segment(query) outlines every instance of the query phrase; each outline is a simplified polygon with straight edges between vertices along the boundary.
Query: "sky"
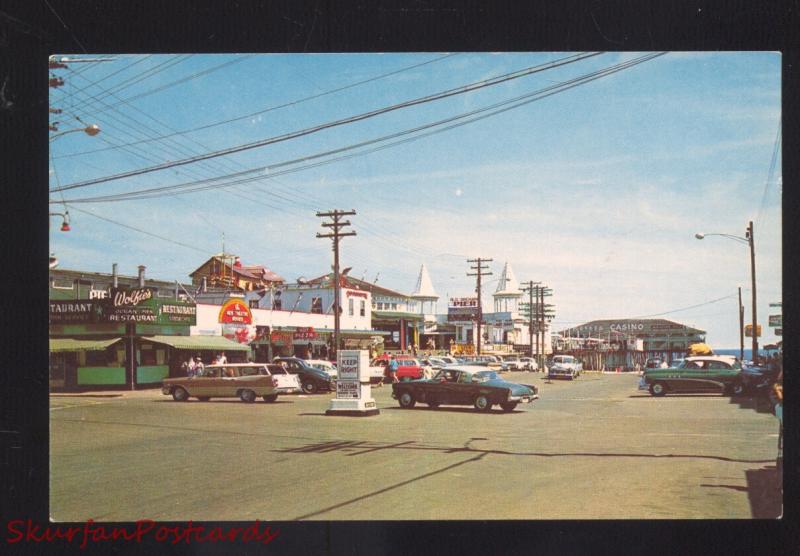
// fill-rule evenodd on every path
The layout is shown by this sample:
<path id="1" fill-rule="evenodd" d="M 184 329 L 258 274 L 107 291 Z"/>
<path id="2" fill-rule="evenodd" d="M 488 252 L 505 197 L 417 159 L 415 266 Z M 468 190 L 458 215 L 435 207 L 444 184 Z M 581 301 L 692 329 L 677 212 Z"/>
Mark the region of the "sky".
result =
<path id="1" fill-rule="evenodd" d="M 716 233 L 743 237 L 749 220 L 754 222 L 759 322 L 762 326 L 761 345 L 779 340 L 766 320 L 782 297 L 781 262 L 780 53 L 771 52 L 672 52 L 633 64 L 647 53 L 428 53 L 379 54 L 57 55 L 106 61 L 75 63 L 51 72 L 65 81 L 49 92 L 58 132 L 50 132 L 50 212 L 69 211 L 71 231 L 61 233 L 59 216 L 50 218 L 50 249 L 64 269 L 107 272 L 118 262 L 120 274 L 135 275 L 141 263 L 150 278 L 189 282 L 188 274 L 223 247 L 247 264 L 264 264 L 290 282 L 330 272 L 333 252 L 316 211 L 355 210 L 350 227 L 357 235 L 341 241 L 341 262 L 353 275 L 408 294 L 413 290 L 421 264 L 426 265 L 439 298 L 439 312 L 447 312 L 447 298 L 472 296 L 476 286 L 467 259 L 491 258 L 482 298 L 488 308 L 506 261 L 520 281 L 540 281 L 553 289 L 554 331 L 597 319 L 665 318 L 703 329 L 712 347 L 739 347 L 737 288 L 741 286 L 746 323 L 752 318 L 749 247 Z M 341 121 L 445 91 L 454 93 L 352 121 Z M 186 159 L 273 138 L 268 144 L 197 161 Z M 112 196 L 190 183 L 138 198 Z M 182 163 L 113 180 L 103 179 L 176 161 Z M 76 131 L 93 123 L 102 129 L 95 137 Z M 448 124 L 410 131 L 458 116 Z M 299 159 L 347 147 L 337 153 Z"/>

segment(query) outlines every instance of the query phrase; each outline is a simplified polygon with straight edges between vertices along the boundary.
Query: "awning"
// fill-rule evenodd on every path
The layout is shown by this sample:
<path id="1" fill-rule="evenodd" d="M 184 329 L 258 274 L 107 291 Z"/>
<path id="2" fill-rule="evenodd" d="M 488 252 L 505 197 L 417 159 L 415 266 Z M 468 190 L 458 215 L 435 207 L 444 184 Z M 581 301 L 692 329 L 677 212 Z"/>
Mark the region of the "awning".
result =
<path id="1" fill-rule="evenodd" d="M 102 340 L 83 340 L 64 338 L 50 339 L 49 343 L 50 347 L 50 352 L 89 351 L 100 351 L 104 350 L 114 343 L 118 342 L 121 338 L 117 337 L 112 339 Z"/>
<path id="2" fill-rule="evenodd" d="M 242 344 L 233 341 L 221 336 L 176 336 L 157 335 L 153 336 L 144 336 L 139 339 L 167 345 L 177 349 L 194 350 L 238 351 L 249 351 L 251 347 L 247 344 Z"/>

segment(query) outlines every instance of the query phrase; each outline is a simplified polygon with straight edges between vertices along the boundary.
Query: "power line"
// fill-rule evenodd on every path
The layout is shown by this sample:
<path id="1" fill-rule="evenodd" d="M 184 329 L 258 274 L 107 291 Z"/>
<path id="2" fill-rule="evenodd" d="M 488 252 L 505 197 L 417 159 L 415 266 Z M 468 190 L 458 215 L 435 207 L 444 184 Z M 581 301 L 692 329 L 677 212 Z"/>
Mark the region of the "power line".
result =
<path id="1" fill-rule="evenodd" d="M 192 133 L 235 122 L 252 118 L 273 111 L 288 107 L 292 107 L 308 101 L 339 92 L 365 84 L 389 77 L 461 54 L 459 52 L 442 56 L 406 67 L 333 89 L 329 90 L 294 101 L 270 107 L 248 114 L 208 124 L 185 130 L 163 135 L 156 139 L 164 139 L 179 134 Z M 108 148 L 104 148 L 63 155 L 60 158 L 72 157 L 109 150 Z M 133 143 L 128 143 L 127 145 L 143 143 L 148 141 L 138 141 Z"/>
<path id="2" fill-rule="evenodd" d="M 306 160 L 360 147 L 458 120 L 477 114 L 481 114 L 465 121 L 455 123 L 448 126 L 353 154 L 345 155 L 295 168 L 291 168 L 270 174 L 270 177 L 292 173 L 371 153 L 446 131 L 508 111 L 548 97 L 650 60 L 666 53 L 657 53 L 643 56 L 625 63 L 619 64 L 517 97 L 479 109 L 411 129 L 341 148 L 323 152 L 290 161 L 199 181 L 124 193 L 74 199 L 70 202 L 104 202 L 121 201 L 137 198 L 152 198 L 160 196 L 164 190 L 188 188 L 193 186 L 207 184 L 227 178 L 245 176 L 249 174 L 265 171 L 301 160 Z M 180 193 L 187 193 L 219 188 L 261 179 L 262 176 L 194 188 Z M 73 184 L 73 186 L 84 186 L 81 184 Z"/>
<path id="3" fill-rule="evenodd" d="M 296 131 L 265 139 L 211 152 L 181 160 L 173 161 L 154 166 L 75 183 L 64 187 L 66 190 L 98 184 L 153 172 L 253 149 L 305 136 L 336 127 L 357 122 L 398 110 L 463 94 L 564 65 L 576 62 L 602 53 L 597 52 L 570 56 L 560 60 L 527 68 L 457 88 L 444 91 L 341 119 Z"/>

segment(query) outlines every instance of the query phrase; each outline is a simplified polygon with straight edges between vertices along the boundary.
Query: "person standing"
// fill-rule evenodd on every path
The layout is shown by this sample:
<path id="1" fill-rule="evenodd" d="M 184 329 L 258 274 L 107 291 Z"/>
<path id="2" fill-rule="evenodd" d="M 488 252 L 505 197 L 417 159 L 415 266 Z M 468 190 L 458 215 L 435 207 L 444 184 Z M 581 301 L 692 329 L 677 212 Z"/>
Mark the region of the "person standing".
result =
<path id="1" fill-rule="evenodd" d="M 227 364 L 227 358 L 224 351 L 218 356 L 218 363 L 221 365 Z"/>
<path id="2" fill-rule="evenodd" d="M 202 362 L 201 356 L 198 354 L 196 361 L 194 376 L 201 376 L 204 370 L 204 366 Z"/>
<path id="3" fill-rule="evenodd" d="M 389 362 L 387 366 L 388 372 L 392 383 L 398 383 L 399 381 L 397 377 L 398 366 L 399 366 L 397 361 L 394 355 L 392 355 Z"/>
<path id="4" fill-rule="evenodd" d="M 182 365 L 182 369 L 185 371 L 188 378 L 194 378 L 195 375 L 196 365 L 194 358 L 191 355 Z"/>

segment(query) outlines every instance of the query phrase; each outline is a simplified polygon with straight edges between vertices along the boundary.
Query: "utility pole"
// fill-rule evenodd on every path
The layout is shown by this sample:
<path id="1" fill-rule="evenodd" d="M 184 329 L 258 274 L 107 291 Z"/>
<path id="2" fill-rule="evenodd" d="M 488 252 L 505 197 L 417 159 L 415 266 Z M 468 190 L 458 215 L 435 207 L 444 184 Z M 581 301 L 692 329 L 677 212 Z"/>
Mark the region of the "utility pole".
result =
<path id="1" fill-rule="evenodd" d="M 332 218 L 333 222 L 323 222 L 321 225 L 326 228 L 332 228 L 332 233 L 322 234 L 318 232 L 316 238 L 331 238 L 334 255 L 334 335 L 333 342 L 335 353 L 339 353 L 340 345 L 340 286 L 339 263 L 339 241 L 343 237 L 356 235 L 356 231 L 342 232 L 341 229 L 352 224 L 348 221 L 341 221 L 342 216 L 356 215 L 356 211 L 351 209 L 350 211 L 345 211 L 335 210 L 327 212 L 317 212 L 315 216 L 323 218 Z"/>
<path id="2" fill-rule="evenodd" d="M 744 307 L 742 304 L 741 287 L 738 288 L 739 314 L 739 324 L 740 346 L 740 361 L 744 361 Z"/>
<path id="3" fill-rule="evenodd" d="M 748 242 L 750 250 L 751 269 L 752 291 L 752 359 L 754 364 L 758 356 L 758 335 L 757 316 L 756 275 L 755 262 L 754 239 L 754 233 L 753 222 L 749 220 L 749 224 L 746 233 L 746 238 Z"/>
<path id="4" fill-rule="evenodd" d="M 476 288 L 478 309 L 477 322 L 477 355 L 480 355 L 481 345 L 481 332 L 482 314 L 481 291 L 481 277 L 492 275 L 492 272 L 482 272 L 490 267 L 481 263 L 492 262 L 493 259 L 486 259 L 478 258 L 467 260 L 468 263 L 476 263 L 476 265 L 469 268 L 476 271 L 475 273 L 467 273 L 467 276 L 477 276 L 477 284 Z"/>
<path id="5" fill-rule="evenodd" d="M 538 297 L 536 306 L 537 320 L 537 337 L 541 334 L 541 344 L 537 338 L 537 343 L 541 346 L 540 361 L 538 361 L 540 368 L 544 369 L 545 363 L 545 348 L 546 320 L 552 319 L 554 314 L 551 310 L 552 304 L 544 304 L 544 297 L 552 296 L 552 290 L 545 285 L 537 286 Z"/>
<path id="6" fill-rule="evenodd" d="M 538 302 L 538 288 L 536 285 L 540 284 L 540 282 L 527 281 L 529 282 L 523 283 L 524 287 L 521 288 L 522 291 L 528 293 L 529 300 L 527 305 L 528 313 L 529 339 L 529 357 L 534 358 L 534 303 L 533 299 L 535 294 Z M 539 335 L 537 329 L 536 334 L 537 352 L 538 354 L 538 343 Z"/>

